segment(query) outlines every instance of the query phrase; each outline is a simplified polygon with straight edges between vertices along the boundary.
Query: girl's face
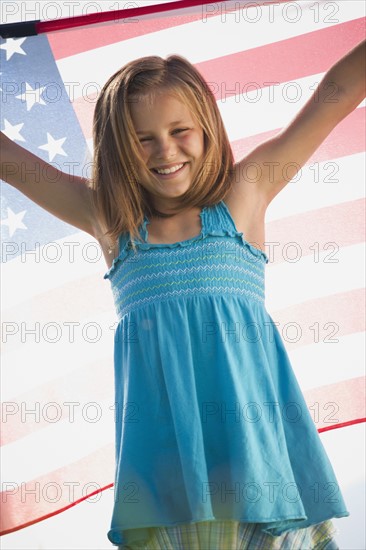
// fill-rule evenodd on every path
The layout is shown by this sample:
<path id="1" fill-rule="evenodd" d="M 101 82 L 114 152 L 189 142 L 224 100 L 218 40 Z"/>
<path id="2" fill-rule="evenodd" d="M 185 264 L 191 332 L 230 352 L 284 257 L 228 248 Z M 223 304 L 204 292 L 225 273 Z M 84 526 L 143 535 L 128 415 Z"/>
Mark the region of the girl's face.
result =
<path id="1" fill-rule="evenodd" d="M 204 152 L 204 136 L 203 131 L 191 114 L 189 109 L 180 101 L 172 95 L 165 93 L 157 93 L 153 98 L 149 97 L 140 98 L 131 104 L 131 117 L 143 151 L 142 155 L 148 168 L 158 180 L 159 184 L 154 183 L 155 206 L 159 208 L 169 205 L 169 199 L 178 197 L 188 190 L 198 169 L 202 163 Z"/>

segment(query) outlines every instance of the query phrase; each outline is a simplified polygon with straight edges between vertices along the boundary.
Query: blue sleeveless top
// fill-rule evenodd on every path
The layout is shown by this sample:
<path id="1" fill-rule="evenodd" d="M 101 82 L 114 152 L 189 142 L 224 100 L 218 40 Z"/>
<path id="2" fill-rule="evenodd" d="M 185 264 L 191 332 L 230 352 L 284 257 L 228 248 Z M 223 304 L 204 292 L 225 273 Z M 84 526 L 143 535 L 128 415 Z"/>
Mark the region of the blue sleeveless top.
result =
<path id="1" fill-rule="evenodd" d="M 143 242 L 135 241 L 137 250 L 132 249 L 130 235 L 122 234 L 119 239 L 119 253 L 104 277 L 110 281 L 119 322 L 115 333 L 114 354 L 116 418 L 116 446 L 115 499 L 108 539 L 115 544 L 125 544 L 135 532 L 135 539 L 142 542 L 148 539 L 148 527 L 173 525 L 191 522 L 228 519 L 262 524 L 264 533 L 276 536 L 293 529 L 304 528 L 331 518 L 349 516 L 333 470 L 295 376 L 280 334 L 265 306 L 265 267 L 269 259 L 264 252 L 250 244 L 237 229 L 225 201 L 201 210 L 201 233 L 194 238 L 170 244 L 148 244 L 148 219 L 146 215 L 139 229 Z"/>

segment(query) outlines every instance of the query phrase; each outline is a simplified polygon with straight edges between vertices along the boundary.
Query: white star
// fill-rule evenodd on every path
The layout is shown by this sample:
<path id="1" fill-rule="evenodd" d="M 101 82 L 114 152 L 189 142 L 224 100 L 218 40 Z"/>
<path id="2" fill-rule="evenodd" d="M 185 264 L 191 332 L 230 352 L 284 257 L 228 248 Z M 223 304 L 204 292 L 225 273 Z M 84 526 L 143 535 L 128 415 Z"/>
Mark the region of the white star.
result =
<path id="1" fill-rule="evenodd" d="M 12 237 L 16 230 L 19 229 L 27 229 L 27 228 L 22 221 L 23 218 L 26 212 L 26 210 L 23 211 L 16 214 L 8 207 L 7 209 L 8 217 L 7 219 L 1 220 L 1 225 L 7 225 L 9 229 L 9 236 Z"/>
<path id="2" fill-rule="evenodd" d="M 10 60 L 12 56 L 16 53 L 23 55 L 28 55 L 24 51 L 21 46 L 26 39 L 27 38 L 20 38 L 14 39 L 8 38 L 6 42 L 0 45 L 0 49 L 4 49 L 6 52 L 6 61 Z"/>
<path id="3" fill-rule="evenodd" d="M 47 132 L 47 144 L 45 144 L 41 146 L 39 146 L 39 148 L 47 151 L 49 155 L 49 162 L 53 161 L 53 160 L 57 154 L 64 156 L 68 156 L 65 152 L 62 147 L 67 137 L 56 140 L 52 137 L 52 135 Z"/>
<path id="4" fill-rule="evenodd" d="M 21 137 L 20 131 L 24 125 L 24 123 L 21 123 L 17 125 L 13 125 L 6 119 L 4 119 L 5 127 L 6 128 L 1 131 L 8 137 L 14 141 L 15 140 L 24 142 L 25 140 L 22 135 Z"/>
<path id="5" fill-rule="evenodd" d="M 45 87 L 41 87 L 34 90 L 29 83 L 26 83 L 26 90 L 15 98 L 20 99 L 24 102 L 25 100 L 27 104 L 27 111 L 30 111 L 33 106 L 37 103 L 43 105 L 47 105 L 41 97 Z"/>

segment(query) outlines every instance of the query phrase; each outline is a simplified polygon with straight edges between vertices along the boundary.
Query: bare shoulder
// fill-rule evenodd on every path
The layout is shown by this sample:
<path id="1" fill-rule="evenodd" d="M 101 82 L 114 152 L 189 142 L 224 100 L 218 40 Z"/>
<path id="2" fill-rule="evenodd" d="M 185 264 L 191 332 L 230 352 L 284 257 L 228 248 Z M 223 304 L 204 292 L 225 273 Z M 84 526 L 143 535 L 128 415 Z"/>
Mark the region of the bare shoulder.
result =
<path id="1" fill-rule="evenodd" d="M 229 210 L 238 231 L 243 232 L 243 236 L 249 243 L 265 252 L 265 214 L 268 203 L 263 193 L 261 188 L 256 181 L 244 177 L 240 172 L 243 166 L 242 162 L 235 165 L 234 179 L 232 187 L 230 191 L 226 196 L 224 200 Z"/>

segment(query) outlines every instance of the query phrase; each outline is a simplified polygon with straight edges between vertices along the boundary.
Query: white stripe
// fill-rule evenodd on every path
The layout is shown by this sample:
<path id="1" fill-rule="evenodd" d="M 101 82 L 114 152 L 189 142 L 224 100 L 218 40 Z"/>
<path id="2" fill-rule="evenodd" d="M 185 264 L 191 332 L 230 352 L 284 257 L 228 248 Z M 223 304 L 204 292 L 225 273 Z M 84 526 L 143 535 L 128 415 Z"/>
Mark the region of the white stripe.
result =
<path id="1" fill-rule="evenodd" d="M 341 549 L 364 550 L 365 546 L 365 523 L 363 519 L 365 515 L 365 476 L 366 472 L 365 465 L 366 461 L 365 452 L 366 448 L 365 439 L 365 424 L 356 424 L 344 428 L 325 431 L 320 434 L 321 439 L 337 477 L 338 484 L 350 516 L 346 518 L 332 518 L 333 525 L 339 530 L 336 536 L 337 547 Z M 337 498 L 336 492 L 332 498 Z"/>
<path id="2" fill-rule="evenodd" d="M 327 207 L 338 206 L 342 203 L 364 198 L 365 194 L 364 182 L 366 177 L 366 154 L 364 152 L 335 159 L 330 159 L 320 163 L 312 163 L 303 167 L 291 182 L 287 184 L 269 205 L 266 212 L 266 223 L 281 219 L 286 217 Z"/>
<path id="3" fill-rule="evenodd" d="M 311 300 L 349 291 L 353 289 L 363 288 L 365 279 L 365 248 L 363 243 L 341 248 L 331 256 L 332 248 L 325 251 L 320 251 L 319 259 L 317 263 L 314 252 L 307 256 L 301 254 L 301 249 L 298 253 L 293 245 L 287 247 L 287 243 L 282 243 L 274 248 L 276 257 L 298 258 L 296 262 L 285 261 L 276 265 L 272 264 L 272 260 L 267 264 L 266 281 L 266 306 L 269 313 L 275 315 L 276 310 L 282 309 Z M 288 242 L 296 242 L 296 227 L 294 227 L 293 234 L 289 236 Z M 331 260 L 338 260 L 338 263 L 331 263 Z"/>
<path id="4" fill-rule="evenodd" d="M 198 21 L 138 37 L 59 60 L 57 65 L 72 101 L 81 96 L 91 94 L 91 88 L 99 88 L 116 71 L 126 63 L 143 56 L 158 55 L 164 57 L 173 53 L 185 56 L 193 63 L 197 63 L 265 45 L 298 36 L 300 27 L 302 34 L 323 29 L 344 22 L 363 17 L 364 11 L 362 2 L 355 1 L 351 2 L 337 2 L 338 12 L 331 22 L 326 16 L 317 21 L 313 10 L 309 9 L 311 3 L 302 8 L 296 3 L 291 7 L 276 9 L 288 9 L 276 19 L 276 23 L 273 22 L 272 10 L 270 6 L 256 6 L 245 11 L 246 20 L 255 20 L 258 9 L 260 14 L 257 24 L 242 20 L 236 21 L 234 15 L 228 15 L 225 21 L 221 15 L 209 18 L 205 23 L 203 17 Z M 300 21 L 296 24 L 294 10 L 300 8 Z"/>
<path id="5" fill-rule="evenodd" d="M 312 344 L 292 348 L 291 342 L 286 341 L 286 333 L 280 334 L 284 339 L 285 346 L 298 381 L 303 392 L 320 386 L 337 383 L 349 379 L 364 376 L 366 360 L 365 351 L 365 333 L 363 332 L 340 336 L 337 333 L 333 334 L 333 328 L 326 330 L 321 330 L 320 326 L 319 337 L 319 341 L 315 342 L 315 335 Z M 330 340 L 339 340 L 334 343 Z M 315 330 L 312 330 L 312 334 L 315 334 Z"/>
<path id="6" fill-rule="evenodd" d="M 113 374 L 113 341 L 116 324 L 116 317 L 113 310 L 103 315 L 93 316 L 93 318 L 72 318 L 73 322 L 80 323 L 73 328 L 65 322 L 54 320 L 58 327 L 57 332 L 60 336 L 60 340 L 55 343 L 51 343 L 52 334 L 56 334 L 56 330 L 52 331 L 52 326 L 47 330 L 47 322 L 41 323 L 39 330 L 40 340 L 36 343 L 34 336 L 25 333 L 25 328 L 19 327 L 19 332 L 13 336 L 7 335 L 7 343 L 4 344 L 6 327 L 3 327 L 3 338 L 2 369 L 4 377 L 1 392 L 2 400 L 7 401 L 15 399 L 22 394 L 47 384 L 58 379 L 98 361 L 103 361 L 106 371 Z M 36 321 L 25 324 L 27 328 L 34 325 Z M 100 333 L 100 339 L 93 343 L 93 339 Z"/>
<path id="7" fill-rule="evenodd" d="M 114 420 L 113 399 L 107 399 L 92 406 L 91 402 L 78 404 L 72 408 L 62 403 L 59 410 L 65 411 L 74 410 L 74 421 L 66 420 L 52 422 L 57 409 L 49 407 L 40 408 L 40 418 L 47 418 L 47 427 L 36 431 L 25 437 L 2 447 L 2 479 L 19 485 L 23 482 L 39 477 L 80 459 L 108 444 L 113 443 L 114 435 Z"/>
<path id="8" fill-rule="evenodd" d="M 92 156 L 94 155 L 94 147 L 93 138 L 88 138 L 90 139 L 86 139 L 87 146 L 89 151 Z"/>
<path id="9" fill-rule="evenodd" d="M 314 92 L 314 86 L 320 82 L 325 73 L 321 73 L 302 78 L 295 81 L 282 83 L 272 89 L 274 101 L 270 94 L 270 87 L 262 88 L 240 96 L 233 96 L 217 102 L 230 141 L 238 140 L 275 129 L 281 129 L 287 126 L 296 116 Z M 366 104 L 364 100 L 357 108 L 362 108 Z"/>
<path id="10" fill-rule="evenodd" d="M 358 502 L 355 498 L 356 489 L 359 485 L 364 487 L 365 473 L 365 424 L 357 424 L 344 428 L 326 431 L 320 434 L 321 439 L 325 447 L 337 476 L 347 507 L 355 521 L 354 528 L 360 535 L 361 530 L 356 529 L 365 523 L 358 520 L 363 517 L 362 510 L 364 506 L 364 490 Z M 338 520 L 336 518 L 331 520 L 334 522 L 339 521 L 339 527 L 343 535 L 346 528 L 345 521 L 347 522 L 349 518 L 342 518 Z M 363 546 L 349 546 L 350 537 L 348 537 L 346 544 L 339 547 L 343 549 L 358 549 L 362 550 Z M 364 545 L 364 539 L 360 538 Z"/>
<path id="11" fill-rule="evenodd" d="M 56 288 L 82 278 L 100 274 L 101 279 L 100 292 L 107 291 L 103 282 L 103 275 L 106 270 L 106 264 L 98 241 L 85 232 L 80 231 L 64 238 L 40 247 L 38 251 L 27 251 L 13 259 L 14 251 L 11 244 L 4 243 L 2 248 L 3 256 L 2 277 L 2 288 L 8 290 L 2 293 L 2 309 L 5 310 L 29 299 L 30 295 L 35 296 L 48 290 Z M 56 256 L 58 261 L 53 261 Z"/>

